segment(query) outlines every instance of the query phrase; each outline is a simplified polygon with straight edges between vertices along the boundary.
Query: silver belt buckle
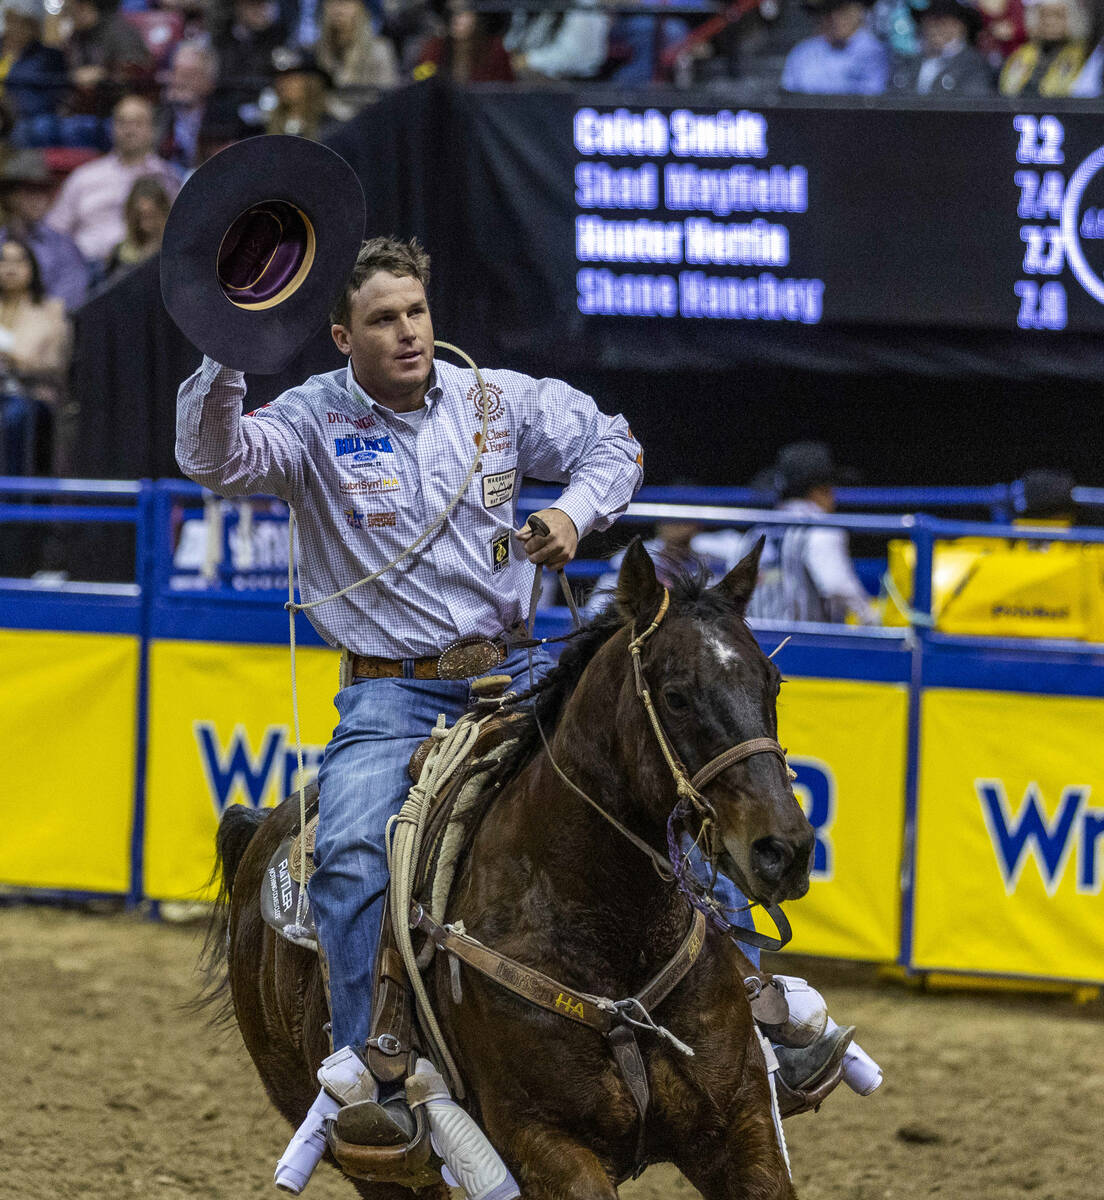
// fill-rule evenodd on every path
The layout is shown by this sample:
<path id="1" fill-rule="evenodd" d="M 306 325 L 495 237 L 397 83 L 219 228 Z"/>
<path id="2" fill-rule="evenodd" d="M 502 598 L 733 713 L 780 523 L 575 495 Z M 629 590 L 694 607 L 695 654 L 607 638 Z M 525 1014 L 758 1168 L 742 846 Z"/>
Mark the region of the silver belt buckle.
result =
<path id="1" fill-rule="evenodd" d="M 500 664 L 501 658 L 500 648 L 493 639 L 472 636 L 459 639 L 444 649 L 437 661 L 437 677 L 443 680 L 459 681 L 483 674 Z"/>

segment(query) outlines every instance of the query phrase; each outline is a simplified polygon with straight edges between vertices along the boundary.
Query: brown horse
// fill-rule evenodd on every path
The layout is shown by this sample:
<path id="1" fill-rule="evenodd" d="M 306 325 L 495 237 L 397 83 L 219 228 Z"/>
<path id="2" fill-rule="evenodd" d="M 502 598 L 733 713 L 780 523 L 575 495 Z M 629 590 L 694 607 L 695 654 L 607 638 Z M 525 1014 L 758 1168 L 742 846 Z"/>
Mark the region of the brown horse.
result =
<path id="1" fill-rule="evenodd" d="M 655 617 L 665 597 L 650 557 L 637 541 L 625 555 L 615 605 L 569 646 L 538 696 L 530 727 L 456 877 L 448 916 L 484 943 L 572 988 L 615 998 L 631 996 L 673 956 L 690 926 L 686 898 L 557 774 L 536 728 L 546 730 L 555 761 L 573 782 L 651 846 L 666 853 L 666 823 L 675 801 L 672 775 L 635 687 L 629 644 Z M 451 999 L 444 954 L 428 980 L 442 1027 L 467 1085 L 471 1110 L 511 1169 L 527 1200 L 616 1200 L 616 1185 L 638 1168 L 638 1113 L 605 1039 L 593 1030 L 531 1005 L 466 968 L 460 1004 Z M 638 1034 L 652 1093 L 643 1139 L 644 1162 L 672 1161 L 708 1200 L 781 1200 L 794 1194 L 772 1124 L 767 1073 L 743 984 L 750 964 L 731 941 L 711 928 L 695 964 L 651 1016 L 695 1051 L 691 1058 L 649 1033 Z M 327 1013 L 317 958 L 276 936 L 259 917 L 260 885 L 269 857 L 298 820 L 296 804 L 287 801 L 268 817 L 237 806 L 225 815 L 218 836 L 225 890 L 230 890 L 227 972 L 237 1021 L 270 1097 L 293 1126 L 303 1118 L 316 1093 L 315 1070 L 329 1049 L 322 1029 Z M 642 667 L 655 696 L 657 715 L 680 759 L 691 773 L 737 742 L 776 737 L 777 668 L 762 653 L 742 617 L 757 573 L 757 550 L 713 588 L 685 581 L 673 586 L 666 618 L 642 647 Z M 783 760 L 763 752 L 726 768 L 704 789 L 715 813 L 716 860 L 748 895 L 764 904 L 799 897 L 807 890 L 813 833 L 793 795 Z M 379 1200 L 412 1195 L 405 1188 L 357 1182 L 361 1195 Z M 426 1200 L 448 1195 L 443 1186 L 417 1193 Z"/>

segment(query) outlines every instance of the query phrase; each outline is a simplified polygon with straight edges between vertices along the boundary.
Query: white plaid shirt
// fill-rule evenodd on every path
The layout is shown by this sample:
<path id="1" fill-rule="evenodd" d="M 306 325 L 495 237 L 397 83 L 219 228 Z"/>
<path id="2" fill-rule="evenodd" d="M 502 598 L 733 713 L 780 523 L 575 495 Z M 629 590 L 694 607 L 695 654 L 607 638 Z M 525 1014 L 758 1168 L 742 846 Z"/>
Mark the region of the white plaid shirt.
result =
<path id="1" fill-rule="evenodd" d="M 295 507 L 302 541 L 300 560 L 302 599 L 307 602 L 349 585 L 393 559 L 443 512 L 471 465 L 482 420 L 480 392 L 472 371 L 437 361 L 420 428 L 371 399 L 355 381 L 351 367 L 312 377 L 242 419 L 244 376 L 205 357 L 200 369 L 181 385 L 178 395 L 176 458 L 185 475 L 223 495 L 275 494 Z M 526 617 L 534 570 L 509 532 L 516 527 L 516 504 L 522 476 L 568 484 L 554 505 L 571 517 L 580 535 L 607 527 L 627 506 L 642 479 L 642 452 L 623 417 L 603 415 L 590 397 L 557 380 L 538 380 L 509 370 L 483 371 L 491 398 L 488 440 L 480 470 L 444 527 L 412 556 L 377 580 L 307 613 L 325 642 L 362 654 L 398 659 L 434 655 L 462 635 L 498 636 Z"/>

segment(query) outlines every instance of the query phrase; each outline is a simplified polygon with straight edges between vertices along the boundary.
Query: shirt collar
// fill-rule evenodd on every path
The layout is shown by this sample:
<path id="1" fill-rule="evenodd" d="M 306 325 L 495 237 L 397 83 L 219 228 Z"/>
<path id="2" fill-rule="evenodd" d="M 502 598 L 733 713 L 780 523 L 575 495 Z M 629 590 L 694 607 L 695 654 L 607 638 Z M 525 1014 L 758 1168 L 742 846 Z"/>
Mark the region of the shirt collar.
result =
<path id="1" fill-rule="evenodd" d="M 371 398 L 356 380 L 350 358 L 347 364 L 346 373 L 346 388 L 354 397 L 371 408 L 379 412 L 387 412 L 398 416 L 392 410 L 380 404 Z M 430 385 L 427 391 L 425 399 L 427 409 L 432 409 L 442 396 L 443 392 L 436 366 L 433 366 L 430 377 Z"/>

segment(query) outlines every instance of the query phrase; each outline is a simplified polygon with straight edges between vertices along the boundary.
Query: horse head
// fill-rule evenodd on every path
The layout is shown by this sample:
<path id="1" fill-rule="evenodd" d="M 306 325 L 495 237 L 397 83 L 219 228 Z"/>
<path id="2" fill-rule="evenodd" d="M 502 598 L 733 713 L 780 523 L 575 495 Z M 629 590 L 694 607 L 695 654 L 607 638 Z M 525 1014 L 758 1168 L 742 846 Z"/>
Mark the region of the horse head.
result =
<path id="1" fill-rule="evenodd" d="M 754 588 L 763 540 L 713 588 L 685 581 L 671 585 L 668 611 L 641 648 L 641 665 L 661 728 L 690 778 L 728 749 L 759 739 L 777 740 L 776 702 L 781 683 L 780 671 L 762 652 L 744 618 L 746 606 Z M 757 752 L 722 769 L 700 789 L 712 812 L 715 865 L 732 879 L 750 899 L 766 903 L 799 898 L 808 890 L 814 833 L 794 795 L 787 766 L 780 752 Z M 637 708 L 626 769 L 633 774 L 636 794 L 651 816 L 665 821 L 673 803 L 672 773 L 663 758 L 660 742 L 644 712 L 630 673 L 619 706 L 619 721 Z M 638 539 L 627 550 L 618 579 L 617 604 L 637 636 L 654 621 L 664 602 L 665 590 L 643 545 Z"/>

